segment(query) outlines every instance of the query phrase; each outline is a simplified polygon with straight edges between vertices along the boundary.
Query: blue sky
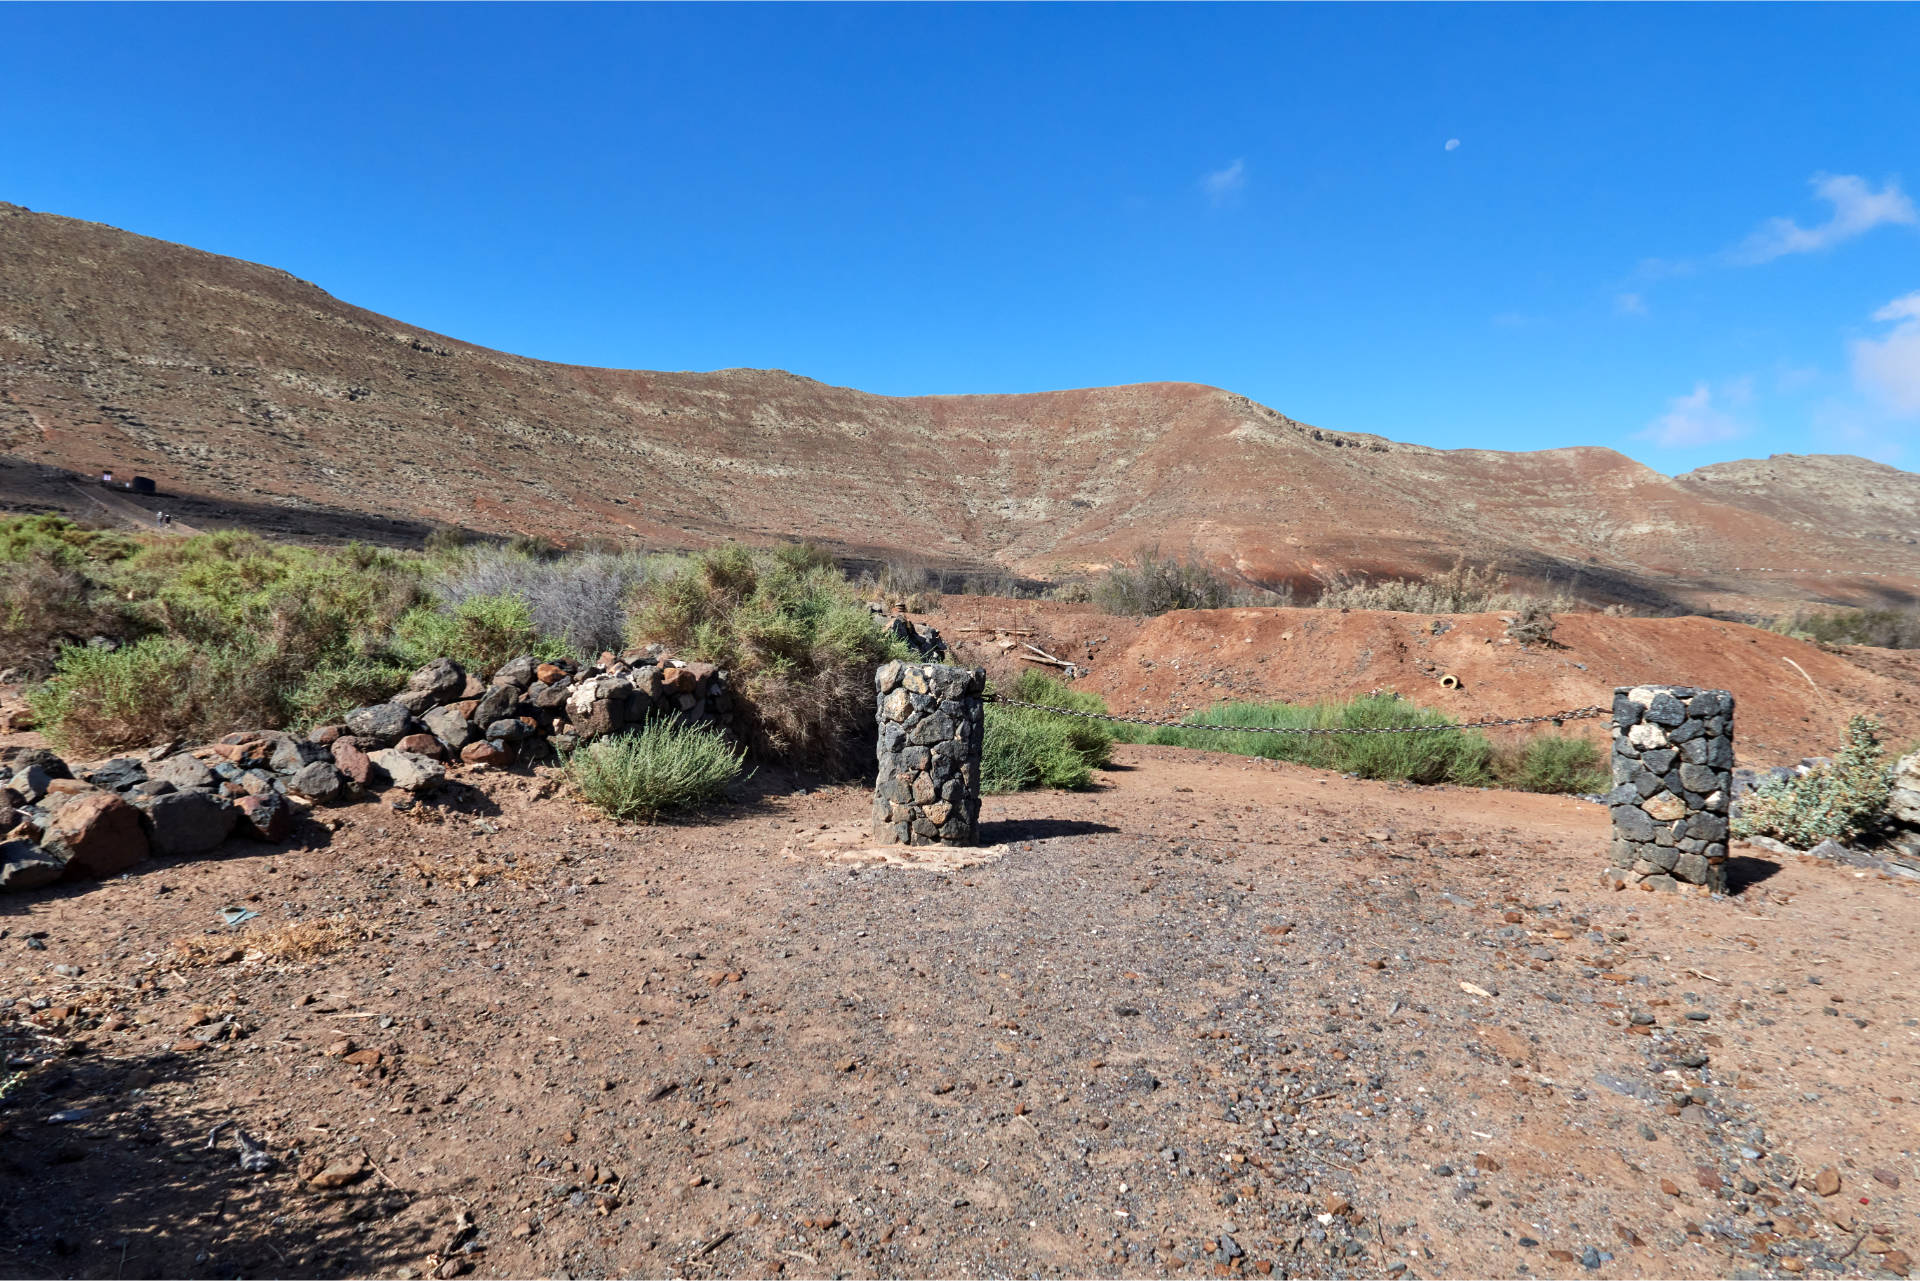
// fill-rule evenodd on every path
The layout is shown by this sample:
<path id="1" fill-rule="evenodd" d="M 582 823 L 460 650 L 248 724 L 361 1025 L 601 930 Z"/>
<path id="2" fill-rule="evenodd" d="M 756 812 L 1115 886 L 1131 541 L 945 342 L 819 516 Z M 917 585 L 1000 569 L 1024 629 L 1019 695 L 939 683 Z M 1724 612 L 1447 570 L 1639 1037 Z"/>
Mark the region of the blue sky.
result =
<path id="1" fill-rule="evenodd" d="M 0 6 L 0 198 L 282 267 L 351 302 L 474 342 L 568 363 L 665 369 L 771 366 L 881 393 L 1019 391 L 1168 379 L 1219 384 L 1320 425 L 1446 447 L 1614 446 L 1665 472 L 1766 452 L 1853 452 L 1920 467 L 1920 6 L 930 7 Z"/>

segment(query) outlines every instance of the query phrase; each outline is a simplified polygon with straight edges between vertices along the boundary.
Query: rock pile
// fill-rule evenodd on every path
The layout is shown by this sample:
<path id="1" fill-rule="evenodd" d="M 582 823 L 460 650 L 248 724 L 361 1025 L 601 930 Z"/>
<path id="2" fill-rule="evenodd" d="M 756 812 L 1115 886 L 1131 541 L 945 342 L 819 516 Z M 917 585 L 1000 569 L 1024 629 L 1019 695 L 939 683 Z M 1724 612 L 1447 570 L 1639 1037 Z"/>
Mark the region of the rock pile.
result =
<path id="1" fill-rule="evenodd" d="M 498 767 L 553 758 L 592 738 L 634 727 L 658 712 L 730 729 L 735 705 L 723 673 L 709 664 L 679 662 L 651 649 L 603 655 L 592 665 L 517 657 L 483 681 L 445 657 L 420 668 L 389 701 L 351 711 L 343 723 L 317 727 L 303 738 L 278 730 L 235 732 L 218 743 L 183 751 L 169 746 L 79 769 L 45 748 L 14 751 L 0 766 L 0 890 L 32 890 L 59 880 L 117 876 L 151 855 L 188 856 L 209 852 L 235 834 L 275 843 L 290 836 L 299 810 L 393 789 L 422 796 L 444 783 L 449 763 Z"/>
<path id="2" fill-rule="evenodd" d="M 984 737 L 985 670 L 928 664 L 890 662 L 877 669 L 878 769 L 874 806 L 874 835 L 879 844 L 977 843 L 981 754 Z"/>
<path id="3" fill-rule="evenodd" d="M 949 657 L 949 647 L 937 630 L 929 624 L 918 623 L 900 614 L 889 611 L 885 605 L 877 601 L 869 601 L 867 607 L 875 625 L 885 634 L 904 643 L 918 656 L 931 662 L 943 662 Z"/>
<path id="4" fill-rule="evenodd" d="M 0 794 L 0 890 L 34 890 L 58 880 L 97 879 L 123 873 L 153 854 L 184 857 L 208 852 L 236 834 L 274 843 L 291 835 L 298 805 L 287 779 L 322 750 L 279 733 L 235 736 L 197 752 L 172 754 L 166 747 L 139 757 L 115 758 L 78 771 L 48 749 L 14 751 L 4 765 L 11 772 Z"/>
<path id="5" fill-rule="evenodd" d="M 1733 761 L 1733 695 L 1724 691 L 1701 691 L 1688 687 L 1643 686 L 1617 689 L 1613 705 L 1613 790 L 1607 796 L 1613 819 L 1612 863 L 1605 878 L 1617 888 L 1636 883 L 1647 889 L 1676 889 L 1682 881 L 1724 892 Z"/>
<path id="6" fill-rule="evenodd" d="M 634 727 L 656 713 L 677 715 L 686 721 L 732 727 L 734 703 L 723 672 L 709 664 L 674 661 L 652 647 L 616 655 L 608 651 L 589 667 L 569 660 L 542 663 L 530 656 L 515 658 L 483 681 L 449 659 L 438 659 L 417 671 L 402 690 L 386 703 L 355 709 L 342 724 L 315 728 L 309 739 L 328 748 L 333 765 L 350 782 L 364 789 L 387 781 L 416 792 L 434 785 L 442 761 L 499 766 L 554 758 L 590 739 Z"/>
<path id="7" fill-rule="evenodd" d="M 1893 769 L 1886 817 L 1893 829 L 1890 843 L 1906 860 L 1920 859 L 1920 751 L 1900 759 Z"/>

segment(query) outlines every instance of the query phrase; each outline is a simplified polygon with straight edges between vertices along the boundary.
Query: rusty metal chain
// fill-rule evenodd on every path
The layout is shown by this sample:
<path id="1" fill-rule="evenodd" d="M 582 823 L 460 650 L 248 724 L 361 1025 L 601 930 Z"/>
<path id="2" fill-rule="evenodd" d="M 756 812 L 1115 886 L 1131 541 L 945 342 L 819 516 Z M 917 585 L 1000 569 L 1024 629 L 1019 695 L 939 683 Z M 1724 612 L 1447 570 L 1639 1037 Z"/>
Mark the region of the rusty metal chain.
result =
<path id="1" fill-rule="evenodd" d="M 1342 734 L 1379 734 L 1444 731 L 1530 725 L 1550 722 L 1558 727 L 1562 722 L 1611 715 L 1611 707 L 1591 706 L 1537 716 L 1486 720 L 1464 723 L 1352 728 L 1303 728 L 1217 725 L 1072 710 L 1045 704 L 1024 702 L 989 694 L 987 701 L 993 705 L 1030 709 L 1072 718 L 1164 728 L 1186 729 L 1229 733 L 1272 734 L 1307 736 Z"/>

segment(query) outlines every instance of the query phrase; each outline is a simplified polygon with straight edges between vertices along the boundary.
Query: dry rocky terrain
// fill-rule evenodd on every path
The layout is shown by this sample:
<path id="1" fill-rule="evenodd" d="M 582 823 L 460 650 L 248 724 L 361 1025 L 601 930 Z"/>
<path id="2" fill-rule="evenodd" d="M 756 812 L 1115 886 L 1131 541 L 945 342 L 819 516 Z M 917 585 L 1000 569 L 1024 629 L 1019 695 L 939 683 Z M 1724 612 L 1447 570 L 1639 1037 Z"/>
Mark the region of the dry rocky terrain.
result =
<path id="1" fill-rule="evenodd" d="M 862 849 L 868 793 L 765 775 L 706 820 L 633 828 L 595 818 L 550 778 L 463 767 L 439 802 L 315 811 L 289 849 L 233 844 L 209 859 L 151 861 L 129 878 L 9 897 L 0 945 L 16 1060 L 47 1059 L 0 1109 L 0 1270 L 9 1275 L 705 1275 L 1906 1276 L 1916 1237 L 1916 887 L 1812 860 L 1739 854 L 1732 898 L 1601 891 L 1606 811 L 1569 798 L 1391 786 L 1175 749 L 1127 748 L 1094 791 L 988 798 L 977 859 L 910 865 Z"/>
<path id="2" fill-rule="evenodd" d="M 1607 890 L 1607 810 L 1578 798 L 1384 784 L 1184 749 L 1123 746 L 1093 789 L 986 798 L 977 850 L 869 849 L 870 790 L 765 769 L 702 816 L 638 827 L 597 816 L 534 751 L 558 713 L 518 726 L 463 682 L 446 732 L 473 738 L 406 792 L 336 809 L 304 783 L 275 808 L 279 846 L 242 838 L 0 898 L 0 1274 L 11 1276 L 1483 1276 L 1907 1276 L 1920 1231 L 1920 1019 L 1913 1003 L 1920 884 L 1823 860 L 1736 846 L 1728 896 Z M 0 505 L 109 515 L 84 481 L 104 467 L 151 476 L 186 526 L 416 544 L 434 525 L 669 547 L 810 536 L 846 552 L 1051 576 L 1159 542 L 1278 585 L 1346 573 L 1418 574 L 1466 558 L 1600 600 L 1746 610 L 1810 601 L 1911 604 L 1920 588 L 1920 477 L 1853 458 L 1772 458 L 1667 478 L 1607 450 L 1444 451 L 1314 428 L 1221 389 L 1170 383 L 1017 396 L 877 397 L 776 371 L 657 373 L 558 366 L 482 349 L 352 307 L 283 272 L 0 203 Z M 1390 690 L 1468 721 L 1604 704 L 1614 686 L 1654 680 L 1734 691 L 1740 763 L 1767 767 L 1830 751 L 1848 714 L 1878 714 L 1897 746 L 1920 734 L 1914 654 L 1817 646 L 1715 619 L 1561 616 L 1551 644 L 1516 642 L 1502 616 L 1225 609 L 1130 621 L 1063 604 L 947 596 L 927 620 L 1002 680 L 1044 649 L 1121 712 L 1173 717 L 1225 698 L 1304 700 Z M 624 671 L 582 677 L 581 725 L 638 698 Z M 283 763 L 380 787 L 352 750 Z"/>
<path id="3" fill-rule="evenodd" d="M 1466 557 L 1603 602 L 1776 609 L 1784 602 L 1908 603 L 1920 588 L 1920 477 L 1856 457 L 1781 458 L 1712 467 L 1672 480 L 1610 450 L 1446 451 L 1313 427 L 1227 391 L 1179 382 L 1018 395 L 885 398 L 762 369 L 691 373 L 603 370 L 540 362 L 477 347 L 354 307 L 286 273 L 89 223 L 0 204 L 0 502 L 98 515 L 71 483 L 107 468 L 156 478 L 166 506 L 196 525 L 242 524 L 289 537 L 420 539 L 434 522 L 576 542 L 605 535 L 660 548 L 809 536 L 849 552 L 1047 575 L 1107 563 L 1148 543 L 1201 554 L 1265 583 L 1307 586 L 1336 573 L 1418 574 Z"/>

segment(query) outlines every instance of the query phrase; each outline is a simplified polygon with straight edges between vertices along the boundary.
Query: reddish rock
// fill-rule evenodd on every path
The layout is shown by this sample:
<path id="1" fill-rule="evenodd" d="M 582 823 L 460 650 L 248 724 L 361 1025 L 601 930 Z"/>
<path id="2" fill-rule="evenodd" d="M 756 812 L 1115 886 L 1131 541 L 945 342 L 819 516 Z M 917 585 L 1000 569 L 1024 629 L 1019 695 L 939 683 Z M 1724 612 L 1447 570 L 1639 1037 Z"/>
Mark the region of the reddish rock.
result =
<path id="1" fill-rule="evenodd" d="M 435 760 L 446 760 L 446 748 L 435 735 L 428 733 L 416 733 L 404 737 L 395 744 L 396 750 L 423 755 Z"/>
<path id="2" fill-rule="evenodd" d="M 551 684 L 566 675 L 566 670 L 552 663 L 542 663 L 535 670 L 536 679 L 542 683 Z"/>
<path id="3" fill-rule="evenodd" d="M 97 790 L 93 785 L 85 781 L 68 778 L 51 780 L 46 787 L 43 803 L 51 806 L 65 803 L 64 799 L 58 800 L 53 798 L 66 798 L 80 795 Z"/>
<path id="4" fill-rule="evenodd" d="M 451 705 L 464 718 L 471 720 L 479 708 L 479 695 L 466 699 Z M 481 695 L 485 692 L 483 688 Z"/>
<path id="5" fill-rule="evenodd" d="M 238 828 L 243 834 L 274 843 L 282 842 L 291 834 L 293 826 L 292 808 L 283 797 L 275 793 L 245 796 L 236 803 L 240 816 Z"/>
<path id="6" fill-rule="evenodd" d="M 513 750 L 504 744 L 497 744 L 484 740 L 480 740 L 469 744 L 461 750 L 461 759 L 468 764 L 487 765 L 505 768 L 512 765 L 515 758 Z"/>
<path id="7" fill-rule="evenodd" d="M 44 843 L 52 851 L 66 858 L 66 878 L 115 876 L 143 860 L 149 854 L 149 844 L 138 810 L 116 795 L 103 791 L 73 798 L 52 817 Z"/>
<path id="8" fill-rule="evenodd" d="M 376 768 L 370 758 L 359 746 L 357 740 L 346 736 L 332 741 L 331 748 L 334 762 L 339 771 L 357 786 L 364 788 L 375 786 Z"/>
<path id="9" fill-rule="evenodd" d="M 487 687 L 486 681 L 469 672 L 458 695 L 458 701 L 478 700 L 484 693 Z"/>
<path id="10" fill-rule="evenodd" d="M 663 685 L 668 691 L 690 694 L 696 691 L 698 684 L 698 677 L 691 666 L 675 668 L 663 668 L 660 673 Z"/>
<path id="11" fill-rule="evenodd" d="M 333 724 L 316 727 L 309 732 L 308 739 L 313 743 L 324 746 L 330 745 L 348 733 L 345 725 Z"/>

